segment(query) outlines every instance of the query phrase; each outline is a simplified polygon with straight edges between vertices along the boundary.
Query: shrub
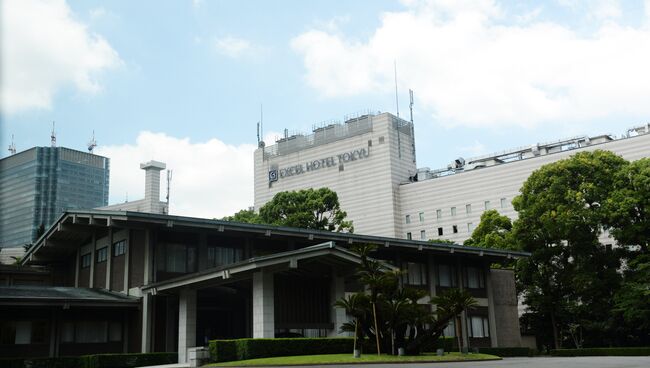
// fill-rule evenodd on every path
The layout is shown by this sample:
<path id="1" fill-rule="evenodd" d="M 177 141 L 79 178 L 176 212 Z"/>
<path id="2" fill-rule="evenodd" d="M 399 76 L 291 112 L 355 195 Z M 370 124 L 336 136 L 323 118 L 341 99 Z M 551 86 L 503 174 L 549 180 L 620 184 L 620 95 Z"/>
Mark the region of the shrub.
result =
<path id="1" fill-rule="evenodd" d="M 209 342 L 210 357 L 213 362 L 219 362 L 281 356 L 329 354 L 337 354 L 352 353 L 354 343 L 353 338 L 272 338 L 254 339 L 250 338 L 231 340 L 213 340 Z M 434 351 L 438 348 L 443 348 L 447 351 L 451 351 L 453 338 L 441 339 L 424 351 Z M 375 341 L 363 340 L 356 342 L 364 353 L 376 353 Z"/>
<path id="2" fill-rule="evenodd" d="M 650 347 L 630 347 L 628 348 L 594 348 L 572 349 L 561 349 L 551 350 L 551 355 L 554 356 L 566 357 L 583 356 L 650 356 Z"/>
<path id="3" fill-rule="evenodd" d="M 502 357 L 524 357 L 528 356 L 529 357 L 533 356 L 533 350 L 527 347 L 497 347 L 493 348 L 478 348 L 479 353 L 494 355 Z"/>
<path id="4" fill-rule="evenodd" d="M 5 359 L 0 359 L 0 367 L 15 368 L 127 368 L 177 363 L 177 353 L 134 353 L 132 354 L 108 354 L 88 355 L 76 357 L 40 358 L 27 358 Z"/>

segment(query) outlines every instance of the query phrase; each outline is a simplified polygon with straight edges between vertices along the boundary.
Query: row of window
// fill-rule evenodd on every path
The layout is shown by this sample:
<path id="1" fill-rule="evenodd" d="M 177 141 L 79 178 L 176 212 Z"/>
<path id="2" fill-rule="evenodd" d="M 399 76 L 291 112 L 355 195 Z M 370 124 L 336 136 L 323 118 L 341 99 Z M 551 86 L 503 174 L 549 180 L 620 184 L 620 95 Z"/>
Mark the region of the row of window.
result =
<path id="1" fill-rule="evenodd" d="M 117 342 L 122 341 L 122 326 L 120 322 L 92 321 L 78 321 L 74 322 L 64 322 L 61 329 L 61 343 L 96 343 Z"/>
<path id="2" fill-rule="evenodd" d="M 191 245 L 169 243 L 167 244 L 161 244 L 157 247 L 156 262 L 158 271 L 173 273 L 184 273 L 195 272 L 197 269 L 197 246 Z M 210 268 L 231 264 L 243 260 L 243 249 L 236 247 L 227 247 L 208 245 L 207 250 L 207 267 Z"/>
<path id="3" fill-rule="evenodd" d="M 474 226 L 472 222 L 466 224 L 467 231 L 470 235 L 474 230 Z M 425 240 L 429 239 L 427 237 L 426 230 L 420 230 L 420 240 Z M 459 233 L 459 230 L 458 225 L 452 225 L 451 231 L 454 235 L 455 234 Z M 437 231 L 438 236 L 443 236 L 445 232 L 443 227 L 439 227 L 438 226 Z M 412 234 L 411 232 L 407 232 L 407 239 L 412 240 L 413 238 Z"/>
<path id="4" fill-rule="evenodd" d="M 0 321 L 0 345 L 29 344 L 41 344 L 47 342 L 47 337 L 49 333 L 47 321 Z"/>
<path id="5" fill-rule="evenodd" d="M 426 264 L 414 262 L 405 262 L 401 264 L 402 276 L 402 281 L 405 285 L 418 286 L 427 285 L 427 269 Z M 457 269 L 455 266 L 446 264 L 438 264 L 436 268 L 436 282 L 437 286 L 446 287 L 458 287 L 458 278 Z M 463 282 L 464 287 L 472 289 L 481 289 L 485 288 L 485 275 L 481 268 L 470 266 L 462 268 L 464 273 Z"/>
<path id="6" fill-rule="evenodd" d="M 489 337 L 489 325 L 488 318 L 484 316 L 467 316 L 467 333 L 469 337 L 482 338 Z M 456 329 L 455 322 L 453 319 L 444 330 L 442 334 L 446 337 L 456 337 Z"/>
<path id="7" fill-rule="evenodd" d="M 113 246 L 113 257 L 123 256 L 126 252 L 127 247 L 126 240 L 121 240 L 114 243 Z M 106 246 L 96 250 L 96 263 L 101 263 L 107 261 L 108 255 L 108 246 Z M 87 253 L 81 256 L 81 268 L 87 268 L 91 266 L 92 257 L 91 253 Z"/>
<path id="8" fill-rule="evenodd" d="M 436 209 L 436 219 L 438 220 L 442 219 L 443 215 L 443 209 Z M 468 215 L 472 213 L 472 204 L 465 204 L 465 213 Z M 506 208 L 507 204 L 507 198 L 500 198 L 500 208 Z M 484 210 L 492 209 L 491 201 L 487 200 L 484 203 Z M 452 217 L 457 215 L 457 207 L 450 207 L 450 213 Z M 424 222 L 425 215 L 424 212 L 419 212 L 418 216 L 419 222 Z M 412 222 L 411 215 L 407 214 L 405 217 L 405 223 L 409 224 Z"/>

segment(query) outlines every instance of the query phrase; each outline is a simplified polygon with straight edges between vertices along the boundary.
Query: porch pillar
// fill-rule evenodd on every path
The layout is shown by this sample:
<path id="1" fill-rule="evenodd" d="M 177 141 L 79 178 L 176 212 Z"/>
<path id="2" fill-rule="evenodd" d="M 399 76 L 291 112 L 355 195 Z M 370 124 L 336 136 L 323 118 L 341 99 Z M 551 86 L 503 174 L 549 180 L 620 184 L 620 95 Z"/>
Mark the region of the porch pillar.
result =
<path id="1" fill-rule="evenodd" d="M 469 337 L 467 319 L 468 315 L 467 310 L 463 310 L 461 314 L 461 322 L 462 340 L 463 346 L 469 349 L 470 348 L 469 343 Z M 465 280 L 463 263 L 462 265 L 460 258 L 458 258 L 456 263 L 457 267 L 458 283 L 458 288 L 463 291 L 464 288 Z"/>
<path id="2" fill-rule="evenodd" d="M 274 282 L 272 273 L 263 270 L 253 273 L 253 280 L 253 338 L 272 338 L 275 336 L 274 315 Z"/>
<path id="3" fill-rule="evenodd" d="M 344 333 L 340 333 L 340 329 L 347 320 L 346 310 L 342 308 L 337 308 L 332 305 L 338 300 L 345 297 L 345 282 L 344 277 L 339 276 L 333 272 L 331 286 L 331 321 L 334 326 L 332 330 L 329 335 L 331 337 L 336 337 L 340 335 L 344 335 Z"/>
<path id="4" fill-rule="evenodd" d="M 179 296 L 179 319 L 178 342 L 178 363 L 187 363 L 187 349 L 196 346 L 196 312 L 197 294 L 196 290 L 185 289 L 180 291 Z"/>
<path id="5" fill-rule="evenodd" d="M 152 342 L 151 334 L 153 303 L 153 297 L 150 293 L 145 293 L 142 297 L 142 311 L 141 324 L 142 328 L 141 337 L 141 352 L 146 353 L 151 352 L 151 340 Z"/>

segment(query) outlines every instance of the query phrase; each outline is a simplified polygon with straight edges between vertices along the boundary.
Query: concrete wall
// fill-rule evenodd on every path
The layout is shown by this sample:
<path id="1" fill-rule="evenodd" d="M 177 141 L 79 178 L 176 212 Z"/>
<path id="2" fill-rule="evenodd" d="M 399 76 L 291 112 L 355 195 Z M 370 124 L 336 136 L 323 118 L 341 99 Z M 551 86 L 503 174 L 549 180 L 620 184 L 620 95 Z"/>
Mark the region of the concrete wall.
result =
<path id="1" fill-rule="evenodd" d="M 485 201 L 490 201 L 489 209 L 495 209 L 512 219 L 516 218 L 517 214 L 511 203 L 514 197 L 518 195 L 522 185 L 532 172 L 546 164 L 567 158 L 579 152 L 597 150 L 595 149 L 610 150 L 628 160 L 635 160 L 650 156 L 650 133 L 631 138 L 612 141 L 607 143 L 597 144 L 583 148 L 545 155 L 518 161 L 422 181 L 401 185 L 399 189 L 401 216 L 404 231 L 396 236 L 402 238 L 406 238 L 406 233 L 411 232 L 414 238 L 419 237 L 420 231 L 425 230 L 428 238 L 442 238 L 461 243 L 471 236 L 471 232 L 479 224 L 481 215 L 485 210 Z M 604 243 L 612 243 L 605 234 L 600 240 Z M 420 223 L 417 215 L 424 211 L 424 221 Z M 405 224 L 405 215 L 411 215 L 411 224 Z M 438 236 L 437 229 L 442 226 L 444 232 L 442 236 Z M 442 211 L 442 218 L 438 219 L 436 215 L 438 209 Z M 454 234 L 451 229 L 456 224 L 459 233 Z M 466 212 L 466 204 L 471 204 L 471 213 Z M 451 207 L 456 207 L 456 216 L 451 214 Z M 505 205 L 501 207 L 501 198 L 505 198 Z"/>
<path id="2" fill-rule="evenodd" d="M 280 191 L 327 187 L 337 192 L 342 207 L 348 214 L 348 218 L 353 220 L 356 233 L 386 236 L 394 236 L 401 233 L 401 225 L 399 212 L 398 185 L 416 173 L 412 147 L 412 136 L 408 133 L 395 129 L 396 118 L 389 114 L 372 115 L 372 131 L 296 152 L 264 159 L 264 152 L 271 151 L 272 147 L 255 150 L 255 207 L 258 209 Z M 332 156 L 336 165 L 302 173 L 302 174 L 280 178 L 269 186 L 269 170 L 275 166 L 281 169 L 327 158 Z M 338 155 L 365 148 L 369 153 L 368 157 L 346 162 L 341 166 L 338 160 Z"/>
<path id="3" fill-rule="evenodd" d="M 520 327 L 517 309 L 517 294 L 516 294 L 514 273 L 512 270 L 496 269 L 490 270 L 492 286 L 492 292 L 494 300 L 494 307 L 497 335 L 497 343 L 499 347 L 517 347 L 521 346 L 521 340 Z"/>

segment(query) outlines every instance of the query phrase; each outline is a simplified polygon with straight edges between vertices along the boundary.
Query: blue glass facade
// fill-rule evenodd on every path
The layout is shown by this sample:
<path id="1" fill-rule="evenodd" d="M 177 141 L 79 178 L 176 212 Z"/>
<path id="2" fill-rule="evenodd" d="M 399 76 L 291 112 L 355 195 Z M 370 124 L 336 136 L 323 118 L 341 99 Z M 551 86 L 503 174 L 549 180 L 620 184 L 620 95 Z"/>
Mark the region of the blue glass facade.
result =
<path id="1" fill-rule="evenodd" d="M 109 189 L 109 158 L 61 147 L 36 147 L 0 160 L 0 247 L 9 247 L 32 243 L 38 236 L 39 227 L 48 228 L 62 212 L 68 209 L 89 209 L 107 205 Z"/>

